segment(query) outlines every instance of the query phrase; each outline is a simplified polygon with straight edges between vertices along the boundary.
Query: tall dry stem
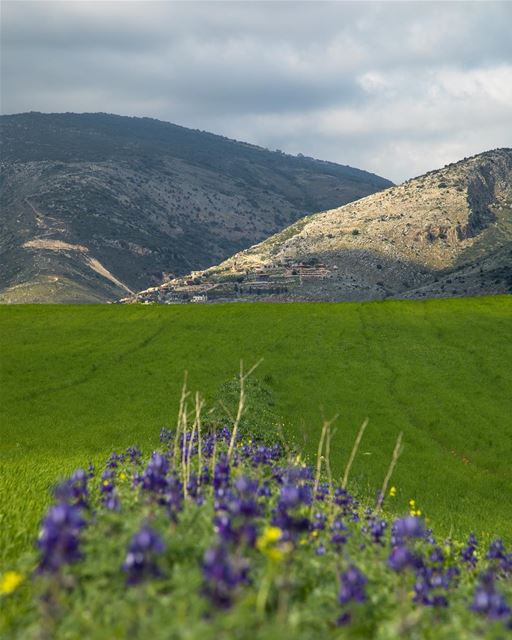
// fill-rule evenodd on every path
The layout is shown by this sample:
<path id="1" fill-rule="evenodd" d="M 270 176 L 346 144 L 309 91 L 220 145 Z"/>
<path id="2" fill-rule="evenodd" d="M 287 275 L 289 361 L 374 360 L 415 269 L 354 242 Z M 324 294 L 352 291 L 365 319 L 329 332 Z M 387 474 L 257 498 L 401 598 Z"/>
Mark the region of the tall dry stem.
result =
<path id="1" fill-rule="evenodd" d="M 342 481 L 342 488 L 346 489 L 351 468 L 356 455 L 360 445 L 363 435 L 369 421 L 367 417 L 362 424 L 358 432 L 357 436 L 344 472 L 344 475 Z"/>
<path id="2" fill-rule="evenodd" d="M 187 388 L 188 371 L 185 369 L 184 375 L 184 379 L 180 401 L 177 423 L 176 430 L 174 446 L 174 463 L 176 467 L 178 460 L 178 455 L 182 456 L 181 455 L 180 446 L 179 447 L 180 438 L 180 434 L 182 422 L 184 406 L 185 406 L 185 401 L 188 395 Z"/>
<path id="3" fill-rule="evenodd" d="M 316 471 L 314 485 L 313 494 L 313 498 L 317 493 L 320 480 L 322 462 L 323 456 L 322 455 L 326 434 L 332 423 L 337 419 L 337 415 L 330 421 L 324 421 L 320 438 L 317 453 Z"/>
<path id="4" fill-rule="evenodd" d="M 232 461 L 231 460 L 238 431 L 239 426 L 245 409 L 245 403 L 246 399 L 245 392 L 245 381 L 261 363 L 263 359 L 260 359 L 248 372 L 244 374 L 243 369 L 243 361 L 240 361 L 240 372 L 239 376 L 240 386 L 240 391 L 238 407 L 236 417 L 234 421 L 230 443 L 228 450 L 228 462 Z"/>
<path id="5" fill-rule="evenodd" d="M 195 414 L 190 437 L 186 454 L 186 476 L 187 488 L 190 482 L 190 472 L 194 439 L 200 425 L 200 413 L 202 405 L 199 402 L 198 394 L 196 391 L 195 400 Z M 186 442 L 185 445 L 186 448 Z"/>
<path id="6" fill-rule="evenodd" d="M 181 455 L 182 477 L 184 497 L 186 500 L 188 496 L 187 481 L 187 428 L 188 424 L 187 405 L 185 400 L 182 416 L 182 429 L 183 445 Z"/>
<path id="7" fill-rule="evenodd" d="M 398 437 L 395 446 L 390 464 L 386 475 L 380 492 L 378 498 L 376 506 L 376 511 L 380 510 L 382 506 L 386 493 L 389 482 L 399 457 L 402 451 L 401 444 L 402 442 L 403 432 L 401 432 Z"/>
<path id="8" fill-rule="evenodd" d="M 331 439 L 334 437 L 336 431 L 333 432 L 331 429 L 331 425 L 329 424 L 326 434 L 325 449 L 325 463 L 326 471 L 329 487 L 329 494 L 332 501 L 334 491 L 334 487 L 332 474 L 330 460 Z"/>
<path id="9" fill-rule="evenodd" d="M 200 394 L 196 391 L 196 416 L 198 436 L 198 474 L 200 477 L 202 466 L 202 436 L 201 429 L 202 431 L 201 417 L 201 413 L 204 402 L 200 396 Z"/>

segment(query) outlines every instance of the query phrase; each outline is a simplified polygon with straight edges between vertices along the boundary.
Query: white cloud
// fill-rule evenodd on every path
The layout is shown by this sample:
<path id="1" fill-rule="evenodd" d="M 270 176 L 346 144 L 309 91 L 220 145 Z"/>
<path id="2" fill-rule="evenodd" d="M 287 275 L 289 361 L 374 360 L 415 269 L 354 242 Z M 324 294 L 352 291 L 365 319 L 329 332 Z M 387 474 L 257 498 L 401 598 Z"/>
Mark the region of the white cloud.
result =
<path id="1" fill-rule="evenodd" d="M 69 0 L 65 2 L 4 0 L 2 28 L 2 111 L 8 113 L 30 110 L 55 111 L 107 111 L 129 115 L 151 116 L 269 146 L 370 169 L 397 181 L 487 148 L 512 145 L 512 2 L 391 3 L 285 2 L 178 2 Z"/>

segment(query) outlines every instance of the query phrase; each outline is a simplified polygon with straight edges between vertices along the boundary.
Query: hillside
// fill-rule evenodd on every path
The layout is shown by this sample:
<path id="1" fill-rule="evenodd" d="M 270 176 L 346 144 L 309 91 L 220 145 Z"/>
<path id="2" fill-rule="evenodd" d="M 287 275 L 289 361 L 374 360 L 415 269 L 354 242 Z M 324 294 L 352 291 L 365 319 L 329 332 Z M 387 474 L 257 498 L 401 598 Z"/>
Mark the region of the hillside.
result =
<path id="1" fill-rule="evenodd" d="M 235 255 L 218 266 L 171 282 L 160 289 L 142 292 L 137 299 L 163 302 L 189 299 L 192 295 L 204 294 L 209 300 L 252 299 L 289 300 L 362 300 L 395 297 L 412 298 L 506 293 L 512 290 L 512 149 L 498 149 L 469 158 L 341 207 L 305 217 L 265 241 Z"/>
<path id="2" fill-rule="evenodd" d="M 364 171 L 303 157 L 294 157 L 204 132 L 146 118 L 132 118 L 103 114 L 53 114 L 29 113 L 0 117 L 2 149 L 0 172 L 0 258 L 2 265 L 0 277 L 0 302 L 96 302 L 116 299 L 122 295 L 216 263 L 288 226 L 306 213 L 352 201 L 389 186 L 390 182 Z"/>

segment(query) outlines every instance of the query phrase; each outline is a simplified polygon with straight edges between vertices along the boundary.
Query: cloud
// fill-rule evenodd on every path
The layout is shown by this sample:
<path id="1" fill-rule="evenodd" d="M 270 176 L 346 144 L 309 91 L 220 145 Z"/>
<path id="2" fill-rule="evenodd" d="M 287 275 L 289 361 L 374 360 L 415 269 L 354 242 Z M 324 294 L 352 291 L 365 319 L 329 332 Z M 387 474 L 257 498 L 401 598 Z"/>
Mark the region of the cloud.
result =
<path id="1" fill-rule="evenodd" d="M 512 144 L 512 41 L 509 30 L 512 19 L 512 2 L 385 3 L 297 2 L 158 2 L 140 0 L 94 1 L 4 0 L 2 8 L 2 113 L 29 111 L 100 111 L 154 117 L 295 153 L 301 153 L 365 168 L 398 181 L 482 150 Z"/>

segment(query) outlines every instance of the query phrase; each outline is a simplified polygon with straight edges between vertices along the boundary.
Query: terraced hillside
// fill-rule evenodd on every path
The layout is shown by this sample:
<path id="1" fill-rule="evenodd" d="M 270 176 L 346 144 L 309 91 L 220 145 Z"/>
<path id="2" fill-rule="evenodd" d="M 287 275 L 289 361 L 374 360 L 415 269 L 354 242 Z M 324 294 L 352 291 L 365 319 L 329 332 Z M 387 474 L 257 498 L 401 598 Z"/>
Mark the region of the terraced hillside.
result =
<path id="1" fill-rule="evenodd" d="M 51 114 L 31 113 L 0 117 L 2 150 L 0 169 L 0 302 L 98 302 L 111 300 L 196 269 L 206 268 L 286 227 L 306 213 L 352 201 L 389 186 L 390 182 L 367 172 L 309 158 L 291 156 L 206 133 L 147 118 L 130 118 L 104 114 Z"/>
<path id="2" fill-rule="evenodd" d="M 160 288 L 143 292 L 134 299 L 166 302 L 189 299 L 194 295 L 206 295 L 208 300 L 253 299 L 286 300 L 361 300 L 394 297 L 412 298 L 506 293 L 512 290 L 512 149 L 499 149 L 472 157 L 341 207 L 305 217 L 283 231 L 213 267 L 170 282 Z"/>

